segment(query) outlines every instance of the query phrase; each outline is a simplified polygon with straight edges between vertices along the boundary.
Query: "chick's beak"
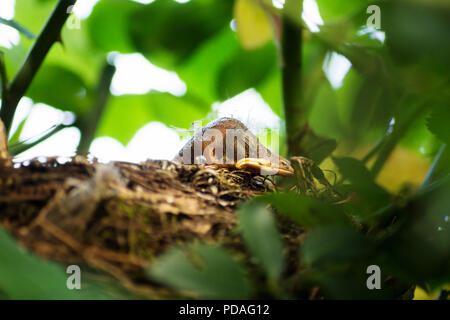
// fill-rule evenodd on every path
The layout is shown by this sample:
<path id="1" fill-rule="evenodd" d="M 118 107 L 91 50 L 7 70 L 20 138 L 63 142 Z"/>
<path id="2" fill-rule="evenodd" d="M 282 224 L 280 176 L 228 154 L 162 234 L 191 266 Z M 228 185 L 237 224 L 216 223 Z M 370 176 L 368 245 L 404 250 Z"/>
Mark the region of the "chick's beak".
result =
<path id="1" fill-rule="evenodd" d="M 294 169 L 287 163 L 283 165 L 280 163 L 276 165 L 272 163 L 268 160 L 259 158 L 244 158 L 237 161 L 236 165 L 235 165 L 237 169 L 244 169 L 248 170 L 252 172 L 258 173 L 266 175 L 294 176 Z"/>

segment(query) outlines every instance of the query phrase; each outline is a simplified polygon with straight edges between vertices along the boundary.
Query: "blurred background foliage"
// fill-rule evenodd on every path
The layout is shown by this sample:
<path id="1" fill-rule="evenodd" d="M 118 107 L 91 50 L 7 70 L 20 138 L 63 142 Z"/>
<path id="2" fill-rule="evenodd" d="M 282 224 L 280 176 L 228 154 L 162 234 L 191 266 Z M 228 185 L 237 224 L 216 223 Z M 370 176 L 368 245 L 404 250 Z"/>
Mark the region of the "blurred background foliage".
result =
<path id="1" fill-rule="evenodd" d="M 95 137 L 109 136 L 126 145 L 140 128 L 150 121 L 160 121 L 168 126 L 189 129 L 193 121 L 211 117 L 213 103 L 222 102 L 253 87 L 281 120 L 291 116 L 283 112 L 281 63 L 279 52 L 281 20 L 290 16 L 302 29 L 302 83 L 298 85 L 307 120 L 313 132 L 336 142 L 316 159 L 324 171 L 332 170 L 337 176 L 326 174 L 343 195 L 357 194 L 357 200 L 339 206 L 306 197 L 281 193 L 259 198 L 241 208 L 239 230 L 249 251 L 267 279 L 267 295 L 278 298 L 295 297 L 295 289 L 319 284 L 330 298 L 398 298 L 401 286 L 410 283 L 420 285 L 415 297 L 436 297 L 436 292 L 450 282 L 449 184 L 445 178 L 450 164 L 448 156 L 450 108 L 450 43 L 447 38 L 450 27 L 450 3 L 445 0 L 352 1 L 318 0 L 305 1 L 302 19 L 281 8 L 284 1 L 256 0 L 193 0 L 188 1 L 156 0 L 146 4 L 127 0 L 101 0 L 96 3 L 90 15 L 79 22 L 80 28 L 70 28 L 71 19 L 61 31 L 61 42 L 53 46 L 26 94 L 36 103 L 44 103 L 75 115 L 75 121 L 66 125 L 78 127 L 87 147 Z M 203 244 L 193 244 L 187 250 L 204 258 L 207 268 L 201 272 L 192 266 L 179 247 L 159 259 L 148 273 L 151 278 L 175 288 L 208 298 L 251 298 L 256 284 L 249 273 L 224 249 Z M 100 103 L 102 73 L 107 65 L 113 65 L 118 54 L 139 53 L 158 67 L 175 72 L 186 85 L 186 92 L 175 94 L 153 90 L 144 94 L 109 95 L 104 104 Z M 304 268 L 292 279 L 284 278 L 285 250 L 272 213 L 264 203 L 311 231 L 298 254 Z M 16 0 L 14 21 L 37 36 L 56 3 L 55 0 Z M 10 78 L 17 72 L 34 40 L 21 33 L 20 43 L 3 49 L 6 71 Z M 380 264 L 382 272 L 395 276 L 397 283 L 383 282 L 387 289 L 370 292 L 365 288 L 366 265 Z M 368 5 L 379 5 L 381 16 L 381 29 L 366 27 Z M 37 293 L 24 296 L 15 293 L 9 282 L 0 282 L 0 290 L 10 297 L 43 297 Z M 8 266 L 1 262 L 0 279 L 10 278 Z M 316 6 L 320 15 L 319 19 L 305 9 Z M 10 139 L 17 140 L 23 123 Z M 6 238 L 0 244 L 14 250 Z M 93 117 L 96 109 L 101 108 L 100 116 Z M 400 222 L 390 226 L 393 217 Z M 16 252 L 17 259 L 26 259 Z M 94 117 L 98 121 L 86 122 Z"/>

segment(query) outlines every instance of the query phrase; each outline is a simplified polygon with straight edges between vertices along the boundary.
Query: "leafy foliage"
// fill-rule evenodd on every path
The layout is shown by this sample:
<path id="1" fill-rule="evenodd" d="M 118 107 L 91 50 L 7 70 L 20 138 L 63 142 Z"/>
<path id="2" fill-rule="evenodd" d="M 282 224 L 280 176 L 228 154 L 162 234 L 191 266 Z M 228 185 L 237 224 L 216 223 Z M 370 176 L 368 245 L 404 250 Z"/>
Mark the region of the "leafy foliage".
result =
<path id="1" fill-rule="evenodd" d="M 450 113 L 449 69 L 450 43 L 448 39 L 450 8 L 446 0 L 352 1 L 316 0 L 323 23 L 315 29 L 297 16 L 295 23 L 302 27 L 301 83 L 290 84 L 300 94 L 306 134 L 300 138 L 306 156 L 338 176 L 333 186 L 342 197 L 338 199 L 323 197 L 317 199 L 290 192 L 280 192 L 264 195 L 241 207 L 237 232 L 242 239 L 251 261 L 245 261 L 233 251 L 216 246 L 195 243 L 183 248 L 177 247 L 157 258 L 148 271 L 149 278 L 191 296 L 204 298 L 299 297 L 297 289 L 320 285 L 326 298 L 399 298 L 415 283 L 427 290 L 439 288 L 450 281 L 450 256 L 448 183 L 450 134 L 448 128 Z M 294 116 L 283 112 L 283 62 L 279 55 L 281 21 L 291 13 L 273 7 L 272 1 L 234 0 L 192 0 L 184 4 L 169 0 L 157 0 L 146 5 L 129 0 L 99 1 L 80 29 L 63 28 L 60 42 L 54 45 L 26 94 L 36 102 L 42 102 L 63 110 L 72 111 L 78 118 L 89 117 L 99 99 L 97 89 L 102 68 L 109 52 L 130 53 L 139 52 L 153 63 L 177 73 L 187 86 L 187 93 L 181 97 L 154 91 L 140 95 L 110 96 L 95 131 L 97 136 L 109 135 L 126 145 L 140 127 L 151 121 L 160 121 L 176 127 L 189 128 L 192 121 L 208 117 L 213 103 L 226 100 L 250 88 L 255 88 L 278 116 L 284 119 Z M 41 261 L 19 249 L 5 233 L 0 230 L 0 293 L 9 298 L 76 298 L 80 297 L 60 287 L 65 276 L 58 266 Z M 20 44 L 4 50 L 6 73 L 12 78 L 22 64 L 33 41 L 26 37 L 27 32 L 38 34 L 57 1 L 16 0 L 14 24 L 22 31 Z M 390 194 L 388 182 L 380 180 L 380 173 L 399 148 L 407 148 L 415 156 L 428 161 L 438 155 L 424 186 L 405 186 L 399 194 Z M 277 228 L 278 214 L 305 229 L 307 234 L 294 258 L 288 252 Z M 383 290 L 368 292 L 365 286 L 366 266 L 379 264 L 383 274 Z M 366 26 L 368 5 L 379 5 L 381 14 L 381 31 Z M 337 58 L 344 59 L 350 68 L 337 85 L 331 78 L 339 71 L 332 67 Z M 12 136 L 10 144 L 18 141 L 25 120 Z M 298 268 L 286 276 L 290 260 L 295 260 Z M 260 277 L 269 281 L 259 284 Z"/>

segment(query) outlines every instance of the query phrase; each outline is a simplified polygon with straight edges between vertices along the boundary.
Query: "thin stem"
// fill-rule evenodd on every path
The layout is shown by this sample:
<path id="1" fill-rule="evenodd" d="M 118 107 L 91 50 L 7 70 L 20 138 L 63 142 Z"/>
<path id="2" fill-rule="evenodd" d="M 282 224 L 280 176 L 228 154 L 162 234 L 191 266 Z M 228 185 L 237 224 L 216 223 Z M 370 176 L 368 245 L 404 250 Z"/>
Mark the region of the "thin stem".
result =
<path id="1" fill-rule="evenodd" d="M 8 26 L 15 29 L 23 34 L 28 38 L 31 39 L 35 38 L 35 35 L 24 27 L 19 24 L 13 20 L 3 19 L 5 18 L 0 17 L 0 23 Z"/>
<path id="2" fill-rule="evenodd" d="M 446 161 L 443 160 L 448 157 L 448 153 L 449 151 L 446 144 L 445 143 L 441 145 L 441 146 L 433 161 L 421 186 L 422 189 L 427 186 L 431 183 L 436 180 L 436 177 L 442 169 L 442 163 Z"/>
<path id="3" fill-rule="evenodd" d="M 0 115 L 5 125 L 7 132 L 9 132 L 14 114 L 20 99 L 23 97 L 53 44 L 59 40 L 61 30 L 70 13 L 69 7 L 74 5 L 77 0 L 59 0 L 57 4 L 32 47 L 28 53 L 27 57 L 14 78 L 8 88 L 8 94 L 6 98 L 2 103 L 2 107 L 0 111 Z"/>
<path id="4" fill-rule="evenodd" d="M 380 150 L 384 143 L 384 140 L 381 136 L 375 143 L 374 145 L 368 153 L 363 157 L 362 161 L 363 163 L 367 163 L 371 158 L 375 156 L 378 151 Z"/>
<path id="5" fill-rule="evenodd" d="M 80 142 L 78 148 L 78 152 L 82 154 L 88 152 L 91 143 L 95 136 L 99 122 L 103 113 L 105 107 L 110 96 L 110 88 L 113 76 L 116 70 L 115 66 L 107 63 L 103 69 L 102 72 L 97 90 L 97 98 L 95 104 L 89 113 L 88 113 L 78 121 L 78 125 L 82 133 Z"/>
<path id="6" fill-rule="evenodd" d="M 286 121 L 286 131 L 288 151 L 288 155 L 301 155 L 301 150 L 299 139 L 305 129 L 305 114 L 302 102 L 302 41 L 302 28 L 299 22 L 301 15 L 303 2 L 299 0 L 286 0 L 283 10 L 281 47 L 282 92 L 284 108 L 284 113 Z"/>
<path id="7" fill-rule="evenodd" d="M 33 147 L 43 141 L 52 136 L 63 129 L 72 126 L 72 125 L 59 124 L 59 125 L 54 126 L 54 128 L 45 134 L 41 137 L 34 141 L 29 143 L 18 143 L 14 145 L 11 145 L 9 149 L 11 156 L 15 156 Z"/>

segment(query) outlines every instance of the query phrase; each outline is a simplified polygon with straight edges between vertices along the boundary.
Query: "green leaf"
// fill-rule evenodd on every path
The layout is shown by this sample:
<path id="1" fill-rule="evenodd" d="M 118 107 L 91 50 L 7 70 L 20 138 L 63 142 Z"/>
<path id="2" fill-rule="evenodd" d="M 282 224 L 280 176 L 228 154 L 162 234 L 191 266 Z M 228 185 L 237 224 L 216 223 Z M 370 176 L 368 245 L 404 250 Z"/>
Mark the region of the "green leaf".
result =
<path id="1" fill-rule="evenodd" d="M 344 130 L 341 123 L 341 118 L 338 111 L 337 98 L 336 93 L 328 82 L 323 82 L 317 90 L 317 93 L 313 102 L 309 116 L 308 121 L 309 124 L 315 133 L 325 137 L 338 139 L 342 137 Z"/>
<path id="2" fill-rule="evenodd" d="M 177 97 L 167 93 L 153 92 L 146 95 L 133 95 L 115 96 L 111 97 L 106 107 L 98 128 L 96 136 L 110 136 L 119 140 L 122 144 L 126 145 L 134 135 L 136 131 L 149 122 L 154 121 L 160 121 L 167 125 L 183 128 L 190 128 L 192 122 L 196 120 L 204 118 L 209 110 L 209 107 L 194 99 L 190 100 L 190 96 Z"/>
<path id="3" fill-rule="evenodd" d="M 440 73 L 446 78 L 450 69 L 448 63 L 448 58 L 450 55 L 450 44 L 448 40 L 448 31 L 450 28 L 450 7 L 427 1 L 403 1 L 399 2 L 395 1 L 393 2 L 384 2 L 381 7 L 382 19 L 382 25 L 386 32 L 386 44 L 392 56 L 397 64 L 402 65 L 407 64 L 422 65 L 438 73 Z"/>
<path id="4" fill-rule="evenodd" d="M 217 86 L 218 77 L 224 65 L 238 52 L 239 46 L 236 36 L 228 26 L 212 38 L 201 45 L 190 58 L 186 60 L 184 64 L 179 69 L 178 73 L 181 79 L 186 83 L 189 93 L 210 104 L 219 100 Z"/>
<path id="5" fill-rule="evenodd" d="M 364 78 L 356 70 L 352 68 L 347 75 L 342 86 L 338 92 L 339 103 L 345 104 L 351 115 L 346 117 L 349 121 L 345 124 L 350 128 L 348 140 L 361 143 L 374 140 L 384 133 L 393 115 L 393 111 L 391 107 L 392 103 L 389 99 L 388 91 L 388 87 L 369 77 Z"/>
<path id="6" fill-rule="evenodd" d="M 10 299 L 98 299 L 107 297 L 101 294 L 93 288 L 95 290 L 69 290 L 66 285 L 69 275 L 64 272 L 62 266 L 46 261 L 37 258 L 18 246 L 2 228 L 0 228 L 0 292 L 3 292 Z M 83 279 L 83 273 L 81 273 L 81 279 Z M 84 286 L 82 281 L 81 287 Z"/>
<path id="7" fill-rule="evenodd" d="M 93 102 L 92 95 L 90 88 L 87 87 L 82 79 L 78 75 L 67 69 L 57 65 L 43 65 L 40 69 L 27 92 L 27 95 L 37 103 L 41 102 L 55 107 L 64 110 L 72 111 L 77 114 L 81 114 L 91 107 Z"/>
<path id="8" fill-rule="evenodd" d="M 118 51 L 121 53 L 130 53 L 136 51 L 128 31 L 131 13 L 135 11 L 143 10 L 144 6 L 143 5 L 132 1 L 114 0 L 110 0 L 106 1 L 100 1 L 95 7 L 88 20 L 88 30 L 91 41 L 96 48 L 100 49 L 105 53 L 112 51 Z M 147 30 L 147 26 L 143 31 Z"/>
<path id="9" fill-rule="evenodd" d="M 281 117 L 282 115 L 282 107 L 281 84 L 281 73 L 278 67 L 266 78 L 266 80 L 259 84 L 256 88 L 261 95 L 263 99 L 271 108 L 274 113 Z"/>
<path id="10" fill-rule="evenodd" d="M 169 286 L 177 290 L 189 292 L 200 298 L 213 299 L 248 299 L 251 295 L 252 290 L 240 265 L 234 261 L 230 255 L 222 248 L 203 244 L 192 244 L 183 248 L 176 248 L 172 249 L 158 258 L 146 272 L 152 279 Z"/>
<path id="11" fill-rule="evenodd" d="M 15 0 L 15 14 L 14 19 L 26 24 L 29 31 L 37 35 L 41 30 L 46 20 L 50 14 L 54 7 L 55 2 L 51 3 L 52 2 L 43 3 L 39 1 L 31 0 Z"/>
<path id="12" fill-rule="evenodd" d="M 353 201 L 349 203 L 349 206 L 356 206 L 357 210 L 352 213 L 359 216 L 363 216 L 376 209 L 381 208 L 389 203 L 390 199 L 390 194 L 377 184 L 375 183 L 373 175 L 366 167 L 363 162 L 355 158 L 343 157 L 341 158 L 333 157 L 333 160 L 343 177 L 351 181 L 350 190 L 356 192 L 364 201 Z"/>
<path id="13" fill-rule="evenodd" d="M 353 260 L 357 260 L 365 258 L 371 255 L 374 249 L 374 245 L 370 239 L 348 227 L 338 226 L 326 226 L 312 231 L 308 234 L 302 247 L 302 253 L 303 261 L 307 264 L 314 267 L 344 263 L 351 264 Z"/>
<path id="14" fill-rule="evenodd" d="M 323 0 L 316 0 L 318 6 L 320 14 L 324 21 L 327 22 L 336 20 L 341 19 L 346 19 L 366 8 L 370 3 L 370 1 L 364 0 L 343 1 Z"/>
<path id="15" fill-rule="evenodd" d="M 170 67 L 174 64 L 182 62 L 194 52 L 205 42 L 225 27 L 231 31 L 229 24 L 232 19 L 232 9 L 233 1 L 228 0 L 220 1 L 209 0 L 195 1 L 191 1 L 181 4 L 174 1 L 161 0 L 157 0 L 138 10 L 136 10 L 130 15 L 128 25 L 129 35 L 138 50 L 148 56 L 157 64 L 166 67 Z M 212 56 L 203 62 L 208 66 L 207 60 L 210 64 Z M 167 60 L 172 60 L 172 65 L 165 62 L 170 62 Z M 162 57 L 164 61 L 159 60 Z"/>
<path id="16" fill-rule="evenodd" d="M 243 205 L 239 212 L 239 230 L 243 237 L 246 246 L 257 260 L 265 272 L 268 278 L 274 280 L 280 277 L 285 265 L 285 258 L 283 252 L 283 244 L 277 229 L 275 220 L 272 213 L 268 210 L 260 203 L 251 202 Z"/>
<path id="17" fill-rule="evenodd" d="M 358 184 L 363 184 L 373 182 L 374 178 L 371 173 L 364 164 L 364 163 L 357 159 L 348 157 L 339 158 L 337 157 L 333 157 L 333 160 L 338 167 L 341 174 L 352 182 Z"/>
<path id="18" fill-rule="evenodd" d="M 281 213 L 287 216 L 303 227 L 309 229 L 321 226 L 327 224 L 347 224 L 349 221 L 342 210 L 337 206 L 324 203 L 312 198 L 307 197 L 292 193 L 274 193 L 265 195 L 259 198 L 260 199 L 270 204 Z"/>
<path id="19" fill-rule="evenodd" d="M 336 149 L 337 145 L 337 141 L 333 139 L 330 139 L 316 135 L 313 131 L 309 131 L 305 136 L 302 142 L 302 147 L 304 150 L 304 156 L 312 160 L 317 164 L 319 164 L 326 158 Z"/>
<path id="20" fill-rule="evenodd" d="M 28 116 L 21 121 L 17 127 L 17 128 L 11 137 L 8 142 L 9 146 L 10 149 L 11 147 L 11 146 L 17 143 L 19 143 L 19 139 L 24 126 L 28 118 Z"/>
<path id="21" fill-rule="evenodd" d="M 256 87 L 266 79 L 276 67 L 276 48 L 272 43 L 259 49 L 249 51 L 241 49 L 234 57 L 223 66 L 218 76 L 217 88 L 220 100 L 224 100 L 234 96 L 244 91 L 249 88 Z"/>
<path id="22" fill-rule="evenodd" d="M 380 245 L 386 265 L 386 269 L 401 278 L 419 283 L 424 287 L 429 287 L 433 290 L 450 281 L 450 223 L 449 214 L 450 200 L 449 196 L 450 190 L 450 182 L 449 176 L 429 186 L 422 193 L 411 199 L 403 206 L 394 208 L 393 214 L 400 220 L 395 224 L 393 229 Z"/>
<path id="23" fill-rule="evenodd" d="M 450 133 L 448 121 L 450 118 L 450 106 L 440 106 L 439 108 L 435 108 L 432 113 L 427 122 L 428 129 L 434 134 L 443 142 L 450 145 Z"/>

